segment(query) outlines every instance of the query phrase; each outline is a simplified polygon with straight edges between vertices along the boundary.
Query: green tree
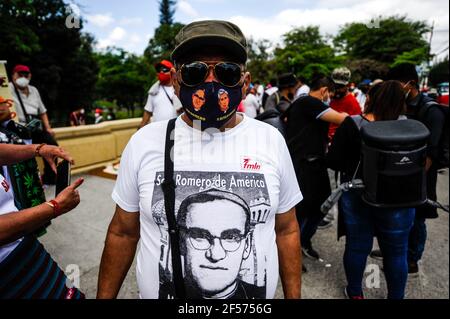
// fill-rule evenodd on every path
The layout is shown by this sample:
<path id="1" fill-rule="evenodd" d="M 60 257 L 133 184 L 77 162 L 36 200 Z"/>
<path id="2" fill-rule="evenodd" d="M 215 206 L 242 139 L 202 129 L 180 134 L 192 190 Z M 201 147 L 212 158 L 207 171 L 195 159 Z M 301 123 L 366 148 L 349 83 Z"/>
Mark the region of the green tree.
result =
<path id="1" fill-rule="evenodd" d="M 370 79 L 372 80 L 381 78 L 385 78 L 389 70 L 389 68 L 387 64 L 370 59 L 349 59 L 345 64 L 352 72 L 352 79 L 355 83 L 359 83 L 365 79 Z"/>
<path id="2" fill-rule="evenodd" d="M 248 50 L 248 57 L 247 70 L 251 73 L 253 81 L 259 80 L 263 83 L 267 83 L 275 74 L 275 66 L 272 55 L 269 50 L 272 45 L 269 40 L 262 40 L 256 41 L 250 38 L 248 41 L 249 52 Z"/>
<path id="3" fill-rule="evenodd" d="M 295 29 L 283 35 L 283 39 L 284 47 L 279 47 L 275 49 L 275 60 L 277 73 L 292 72 L 297 75 L 302 75 L 307 79 L 311 79 L 315 73 L 330 74 L 333 69 L 339 65 L 342 61 L 341 57 L 336 57 L 334 49 L 328 42 L 326 38 L 320 34 L 318 26 L 309 26 Z"/>
<path id="4" fill-rule="evenodd" d="M 113 102 L 121 108 L 126 108 L 134 117 L 134 111 L 136 107 L 140 108 L 145 104 L 147 97 L 147 92 L 151 84 L 156 78 L 155 71 L 147 65 L 143 57 L 128 53 L 122 49 L 114 48 L 109 48 L 106 52 L 97 54 L 97 59 L 100 69 L 96 92 L 98 100 L 104 100 L 109 102 Z"/>
<path id="5" fill-rule="evenodd" d="M 174 8 L 176 4 L 176 0 L 162 0 L 159 2 L 160 18 L 160 24 L 163 25 L 172 25 L 173 23 L 174 18 L 175 10 Z"/>
<path id="6" fill-rule="evenodd" d="M 158 27 L 155 31 L 154 38 L 150 39 L 149 44 L 145 50 L 144 55 L 148 63 L 152 65 L 164 59 L 170 59 L 171 53 L 173 51 L 175 44 L 175 37 L 184 25 L 180 23 L 175 23 L 171 25 L 165 24 Z"/>
<path id="7" fill-rule="evenodd" d="M 93 100 L 97 69 L 92 50 L 93 38 L 81 32 L 83 20 L 80 21 L 80 29 L 66 27 L 67 5 L 63 0 L 1 0 L 0 5 L 0 57 L 8 61 L 9 72 L 15 64 L 26 64 L 31 67 L 33 75 L 32 84 L 38 88 L 46 106 L 51 120 L 55 125 L 65 125 L 69 114 L 72 109 L 81 105 L 89 106 Z"/>
<path id="8" fill-rule="evenodd" d="M 413 49 L 412 51 L 408 51 L 404 52 L 396 57 L 394 61 L 391 65 L 391 67 L 393 67 L 400 64 L 407 63 L 413 64 L 417 65 L 424 61 L 427 61 L 428 57 L 428 48 L 426 47 L 421 47 L 419 48 Z"/>
<path id="9" fill-rule="evenodd" d="M 368 27 L 368 25 L 363 23 L 353 23 L 344 25 L 340 30 L 334 41 L 335 47 L 350 59 L 369 59 L 390 65 L 397 61 L 406 59 L 417 64 L 423 61 L 427 57 L 423 53 L 428 51 L 428 44 L 423 35 L 430 31 L 429 25 L 422 21 L 414 21 L 408 20 L 406 16 L 394 16 L 385 18 L 381 17 L 377 21 L 380 25 Z"/>
<path id="10" fill-rule="evenodd" d="M 170 56 L 175 44 L 175 37 L 184 25 L 180 23 L 174 23 L 174 17 L 176 0 L 160 0 L 159 5 L 160 26 L 156 29 L 153 37 L 150 41 L 144 53 L 145 58 L 148 63 L 152 65 L 164 59 L 170 60 Z"/>
<path id="11" fill-rule="evenodd" d="M 447 57 L 442 61 L 436 64 L 430 69 L 429 78 L 431 85 L 436 86 L 440 83 L 445 82 L 449 82 L 449 58 Z"/>

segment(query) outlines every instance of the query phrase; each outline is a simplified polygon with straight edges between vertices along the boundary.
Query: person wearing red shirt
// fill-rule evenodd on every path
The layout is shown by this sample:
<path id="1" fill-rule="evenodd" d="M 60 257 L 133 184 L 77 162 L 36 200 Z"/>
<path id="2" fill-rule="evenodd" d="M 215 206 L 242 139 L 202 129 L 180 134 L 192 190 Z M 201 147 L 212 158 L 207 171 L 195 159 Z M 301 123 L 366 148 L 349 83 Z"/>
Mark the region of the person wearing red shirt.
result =
<path id="1" fill-rule="evenodd" d="M 329 106 L 334 110 L 340 113 L 345 113 L 351 116 L 361 114 L 361 108 L 358 102 L 354 96 L 350 94 L 348 86 L 351 76 L 351 71 L 345 67 L 334 69 L 332 74 L 332 78 L 336 86 L 334 96 Z M 329 133 L 329 141 L 331 142 L 338 126 L 339 125 L 334 124 L 330 124 Z"/>

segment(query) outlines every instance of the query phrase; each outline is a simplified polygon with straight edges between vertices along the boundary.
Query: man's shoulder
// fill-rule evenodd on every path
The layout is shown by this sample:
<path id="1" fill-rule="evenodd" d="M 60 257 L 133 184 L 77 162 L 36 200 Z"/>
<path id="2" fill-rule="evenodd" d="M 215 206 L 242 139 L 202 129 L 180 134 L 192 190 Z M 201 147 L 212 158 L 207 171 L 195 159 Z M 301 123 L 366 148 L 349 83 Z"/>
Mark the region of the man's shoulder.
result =
<path id="1" fill-rule="evenodd" d="M 159 81 L 156 81 L 151 87 L 148 92 L 148 94 L 154 96 L 158 94 L 160 92 L 161 86 Z"/>
<path id="2" fill-rule="evenodd" d="M 146 145 L 145 149 L 146 148 L 150 147 L 157 144 L 156 142 L 165 141 L 165 136 L 168 123 L 168 119 L 163 121 L 153 122 L 145 126 L 137 131 L 132 137 L 128 143 L 134 146 L 140 147 Z"/>

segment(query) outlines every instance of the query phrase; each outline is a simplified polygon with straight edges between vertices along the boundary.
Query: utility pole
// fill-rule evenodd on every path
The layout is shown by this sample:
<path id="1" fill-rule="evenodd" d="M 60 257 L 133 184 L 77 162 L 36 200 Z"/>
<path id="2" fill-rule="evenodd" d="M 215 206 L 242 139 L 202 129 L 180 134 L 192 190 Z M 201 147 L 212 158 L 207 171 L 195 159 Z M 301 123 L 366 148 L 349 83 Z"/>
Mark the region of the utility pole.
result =
<path id="1" fill-rule="evenodd" d="M 424 70 L 423 75 L 424 76 L 422 84 L 422 88 L 427 89 L 428 89 L 428 83 L 429 77 L 428 79 L 430 68 L 431 70 L 431 51 L 432 41 L 434 33 L 435 21 L 433 20 L 430 32 L 429 44 L 427 61 L 426 68 L 426 70 Z"/>

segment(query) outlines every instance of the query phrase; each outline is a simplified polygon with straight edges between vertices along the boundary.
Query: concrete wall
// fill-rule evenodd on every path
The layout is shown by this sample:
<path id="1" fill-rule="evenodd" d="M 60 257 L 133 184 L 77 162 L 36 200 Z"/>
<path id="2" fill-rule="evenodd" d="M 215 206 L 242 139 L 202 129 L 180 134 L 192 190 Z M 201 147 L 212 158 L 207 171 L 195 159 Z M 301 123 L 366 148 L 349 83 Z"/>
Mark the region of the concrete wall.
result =
<path id="1" fill-rule="evenodd" d="M 59 128 L 55 129 L 58 144 L 71 154 L 75 161 L 75 166 L 72 167 L 72 174 L 76 174 L 86 172 L 93 169 L 105 166 L 111 163 L 118 161 L 125 147 L 132 135 L 136 132 L 141 120 L 139 117 L 135 119 L 129 119 L 104 122 L 99 124 L 74 127 Z"/>

